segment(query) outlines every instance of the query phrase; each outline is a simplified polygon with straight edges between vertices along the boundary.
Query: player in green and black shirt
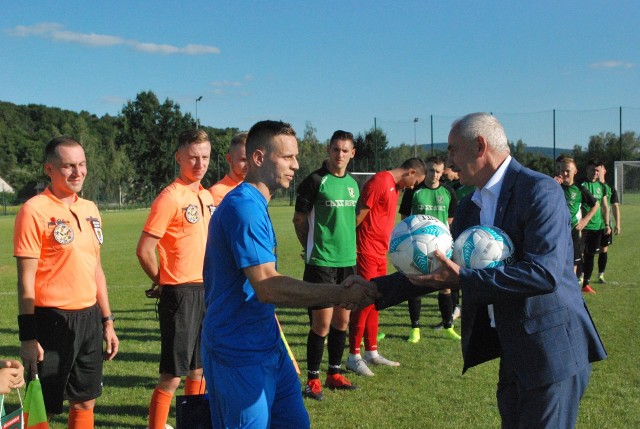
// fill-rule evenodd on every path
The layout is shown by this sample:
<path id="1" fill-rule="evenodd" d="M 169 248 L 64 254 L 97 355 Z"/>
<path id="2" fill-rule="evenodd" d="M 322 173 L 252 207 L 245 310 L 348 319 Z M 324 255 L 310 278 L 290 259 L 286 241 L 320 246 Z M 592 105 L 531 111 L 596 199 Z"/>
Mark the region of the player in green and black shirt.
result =
<path id="1" fill-rule="evenodd" d="M 603 164 L 600 168 L 598 179 L 606 187 L 606 199 L 611 211 L 610 215 L 613 215 L 614 226 L 612 231 L 608 234 L 603 234 L 601 241 L 599 257 L 598 258 L 598 283 L 605 283 L 604 275 L 608 259 L 608 247 L 613 243 L 613 234 L 619 235 L 621 229 L 619 199 L 615 188 L 611 188 L 605 181 L 606 169 Z"/>
<path id="2" fill-rule="evenodd" d="M 304 280 L 313 283 L 340 283 L 351 274 L 355 274 L 356 256 L 356 206 L 359 195 L 359 188 L 357 182 L 347 171 L 347 165 L 355 154 L 353 134 L 339 130 L 333 134 L 327 150 L 329 157 L 322 167 L 305 178 L 297 189 L 297 196 L 293 221 L 297 236 L 304 249 L 305 261 Z M 328 304 L 325 306 L 310 308 L 311 326 L 307 341 L 307 353 L 308 379 L 304 394 L 310 398 L 318 400 L 323 399 L 322 386 L 319 379 L 319 372 L 323 354 L 325 337 L 328 337 L 329 366 L 325 386 L 334 389 L 351 390 L 357 388 L 340 372 L 350 312 L 342 307 Z"/>
<path id="3" fill-rule="evenodd" d="M 452 220 L 457 206 L 457 199 L 455 191 L 447 185 L 439 183 L 444 169 L 444 160 L 437 155 L 426 159 L 426 176 L 424 181 L 415 188 L 405 190 L 399 210 L 402 219 L 414 214 L 424 214 L 434 216 L 448 226 Z M 453 330 L 453 314 L 457 297 L 448 288 L 438 292 L 438 304 L 443 322 L 433 327 L 437 329 L 443 329 L 444 334 L 449 338 L 459 340 L 460 336 Z M 407 341 L 417 343 L 420 339 L 420 327 L 421 297 L 408 299 L 408 305 L 411 324 L 411 332 Z"/>
<path id="4" fill-rule="evenodd" d="M 600 160 L 590 160 L 587 169 L 587 181 L 581 183 L 596 199 L 600 204 L 600 208 L 589 221 L 582 232 L 582 239 L 584 247 L 583 262 L 583 292 L 590 293 L 596 292 L 590 286 L 590 278 L 593 271 L 595 255 L 599 253 L 603 234 L 611 234 L 609 214 L 609 205 L 607 199 L 606 187 L 598 180 L 603 164 Z M 588 209 L 583 203 L 583 209 L 588 211 Z"/>
<path id="5" fill-rule="evenodd" d="M 577 272 L 577 268 L 582 265 L 582 259 L 583 247 L 581 239 L 581 232 L 591 219 L 600 210 L 600 204 L 588 190 L 582 185 L 575 183 L 575 177 L 577 173 L 577 167 L 575 161 L 571 158 L 565 157 L 557 163 L 558 174 L 555 179 L 561 184 L 570 214 L 571 220 L 573 247 L 574 245 L 574 272 Z M 583 214 L 583 207 L 589 208 Z"/>
<path id="6" fill-rule="evenodd" d="M 440 180 L 441 183 L 449 185 L 455 192 L 458 201 L 460 201 L 465 197 L 475 191 L 475 186 L 462 185 L 459 180 L 458 173 L 453 171 L 451 168 L 445 165 L 443 173 Z"/>

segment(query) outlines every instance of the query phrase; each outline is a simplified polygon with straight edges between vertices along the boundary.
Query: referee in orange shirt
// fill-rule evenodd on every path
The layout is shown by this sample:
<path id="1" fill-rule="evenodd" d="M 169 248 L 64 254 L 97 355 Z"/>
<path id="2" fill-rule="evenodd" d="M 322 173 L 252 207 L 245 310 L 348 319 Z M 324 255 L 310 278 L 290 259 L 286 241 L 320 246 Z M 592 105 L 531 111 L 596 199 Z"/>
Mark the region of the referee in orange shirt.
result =
<path id="1" fill-rule="evenodd" d="M 138 244 L 136 253 L 142 268 L 155 285 L 160 286 L 160 298 L 158 308 L 161 338 L 160 377 L 151 398 L 149 409 L 149 429 L 164 429 L 166 424 L 173 396 L 179 385 L 182 377 L 186 376 L 185 395 L 204 394 L 205 385 L 200 354 L 200 340 L 201 324 L 204 314 L 203 277 L 203 262 L 209 222 L 214 209 L 212 194 L 200 184 L 208 168 L 211 149 L 208 133 L 198 129 L 184 131 L 180 136 L 175 158 L 179 168 L 179 176 L 159 194 L 153 203 Z"/>
<path id="2" fill-rule="evenodd" d="M 110 310 L 105 276 L 101 265 L 100 250 L 103 241 L 102 222 L 97 208 L 93 202 L 78 197 L 87 173 L 85 153 L 79 142 L 65 136 L 52 139 L 45 148 L 45 174 L 50 177 L 51 183 L 43 192 L 27 201 L 16 217 L 14 233 L 14 255 L 17 259 L 20 353 L 26 369 L 32 373 L 36 367 L 42 384 L 46 410 L 49 416 L 62 413 L 64 398 L 69 400 L 68 427 L 78 429 L 94 428 L 94 402 L 102 393 L 103 359 L 110 360 L 117 354 L 119 342 L 114 330 L 114 318 Z M 103 355 L 102 338 L 106 344 L 106 351 Z"/>

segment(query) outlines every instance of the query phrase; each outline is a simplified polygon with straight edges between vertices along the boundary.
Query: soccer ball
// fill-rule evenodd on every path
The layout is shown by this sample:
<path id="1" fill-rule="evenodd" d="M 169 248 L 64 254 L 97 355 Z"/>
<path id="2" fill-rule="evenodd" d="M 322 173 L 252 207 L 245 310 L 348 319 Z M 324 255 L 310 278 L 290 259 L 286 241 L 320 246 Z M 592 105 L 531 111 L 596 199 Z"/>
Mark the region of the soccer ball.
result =
<path id="1" fill-rule="evenodd" d="M 463 231 L 455 241 L 453 251 L 452 260 L 461 267 L 475 269 L 492 268 L 505 265 L 510 265 L 515 259 L 513 242 L 505 232 L 497 227 L 483 225 L 481 226 L 473 226 Z"/>
<path id="2" fill-rule="evenodd" d="M 397 270 L 405 274 L 426 274 L 438 268 L 440 263 L 433 255 L 438 248 L 449 258 L 452 252 L 453 240 L 447 226 L 436 218 L 428 215 L 413 215 L 406 218 L 396 225 L 391 234 L 389 255 L 392 263 Z"/>

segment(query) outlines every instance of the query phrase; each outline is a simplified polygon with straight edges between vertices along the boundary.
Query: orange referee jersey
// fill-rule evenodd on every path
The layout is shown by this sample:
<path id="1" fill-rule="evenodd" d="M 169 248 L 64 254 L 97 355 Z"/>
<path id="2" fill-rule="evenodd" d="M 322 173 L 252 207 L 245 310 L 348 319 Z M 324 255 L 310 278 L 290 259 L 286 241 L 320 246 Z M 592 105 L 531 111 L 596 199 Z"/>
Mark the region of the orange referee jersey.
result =
<path id="1" fill-rule="evenodd" d="M 213 198 L 209 191 L 201 186 L 197 192 L 190 189 L 181 179 L 177 178 L 174 182 L 165 188 L 153 202 L 150 213 L 142 231 L 160 239 L 157 246 L 160 261 L 159 280 L 161 285 L 177 285 L 187 283 L 203 283 L 202 275 L 206 242 L 209 222 L 214 209 Z"/>
<path id="2" fill-rule="evenodd" d="M 209 188 L 214 200 L 214 205 L 217 207 L 220 203 L 225 195 L 240 184 L 243 181 L 237 182 L 235 181 L 227 174 L 219 181 Z"/>
<path id="3" fill-rule="evenodd" d="M 39 259 L 35 282 L 35 306 L 44 307 L 53 307 L 66 310 L 76 310 L 86 308 L 96 304 L 97 297 L 96 271 L 103 237 L 101 220 L 98 209 L 93 202 L 77 197 L 75 203 L 68 205 L 60 200 L 47 188 L 43 192 L 28 200 L 20 210 L 15 220 L 14 239 L 14 256 Z"/>

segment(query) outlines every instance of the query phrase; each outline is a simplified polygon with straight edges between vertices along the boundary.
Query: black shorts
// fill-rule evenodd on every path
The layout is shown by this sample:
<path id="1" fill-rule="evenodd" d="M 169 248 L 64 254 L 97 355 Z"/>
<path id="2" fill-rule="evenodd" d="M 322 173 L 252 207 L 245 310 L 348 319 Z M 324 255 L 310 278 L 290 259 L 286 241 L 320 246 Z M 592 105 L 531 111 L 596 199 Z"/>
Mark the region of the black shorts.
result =
<path id="1" fill-rule="evenodd" d="M 59 414 L 63 412 L 63 400 L 82 402 L 98 398 L 102 392 L 103 348 L 102 346 L 103 328 L 99 307 L 96 305 L 82 310 L 62 310 L 54 308 L 36 307 L 34 312 L 37 326 L 37 339 L 44 350 L 44 360 L 38 364 L 38 373 L 41 381 L 46 410 L 50 414 Z"/>
<path id="2" fill-rule="evenodd" d="M 355 266 L 341 267 L 325 267 L 306 264 L 304 273 L 303 280 L 312 283 L 324 283 L 339 284 L 350 275 L 355 274 L 356 270 Z M 333 307 L 333 304 L 329 304 L 311 307 L 310 309 L 314 310 Z"/>
<path id="3" fill-rule="evenodd" d="M 586 230 L 582 229 L 582 239 L 584 250 L 584 254 L 594 255 L 598 253 L 600 249 L 600 245 L 602 236 L 604 230 Z"/>
<path id="4" fill-rule="evenodd" d="M 161 354 L 159 372 L 173 375 L 177 377 L 187 375 L 189 371 L 202 368 L 200 349 L 200 337 L 202 321 L 204 316 L 204 289 L 202 284 L 186 284 L 175 286 L 163 286 L 158 306 L 161 340 Z"/>
<path id="5" fill-rule="evenodd" d="M 581 237 L 581 231 L 574 228 L 572 231 L 572 238 L 574 253 L 574 266 L 582 262 L 583 247 L 583 243 Z"/>
<path id="6" fill-rule="evenodd" d="M 600 247 L 607 247 L 611 245 L 613 241 L 613 235 L 612 233 L 608 234 L 605 234 L 603 229 L 602 237 L 601 238 Z"/>

